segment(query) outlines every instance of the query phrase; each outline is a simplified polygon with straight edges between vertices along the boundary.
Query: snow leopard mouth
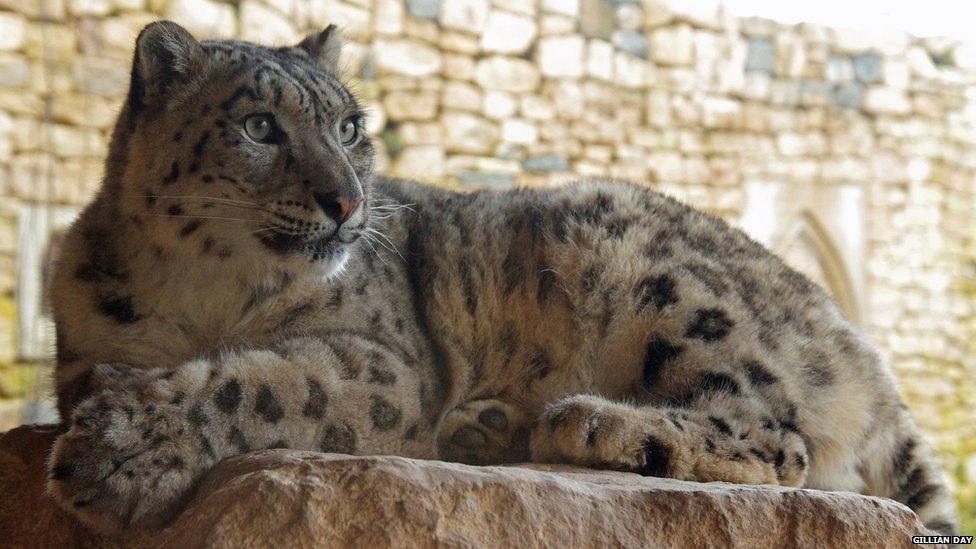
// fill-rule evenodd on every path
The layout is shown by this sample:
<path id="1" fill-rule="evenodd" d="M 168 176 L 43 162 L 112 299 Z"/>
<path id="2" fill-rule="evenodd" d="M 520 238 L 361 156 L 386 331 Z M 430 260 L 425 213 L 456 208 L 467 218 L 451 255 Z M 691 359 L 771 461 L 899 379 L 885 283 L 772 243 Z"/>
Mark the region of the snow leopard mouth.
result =
<path id="1" fill-rule="evenodd" d="M 267 248 L 278 255 L 297 254 L 309 256 L 312 261 L 329 260 L 341 255 L 349 245 L 358 238 L 359 234 L 353 234 L 351 239 L 344 241 L 338 231 L 322 236 L 309 238 L 303 235 L 298 235 L 280 231 L 272 231 L 261 235 L 260 240 Z"/>

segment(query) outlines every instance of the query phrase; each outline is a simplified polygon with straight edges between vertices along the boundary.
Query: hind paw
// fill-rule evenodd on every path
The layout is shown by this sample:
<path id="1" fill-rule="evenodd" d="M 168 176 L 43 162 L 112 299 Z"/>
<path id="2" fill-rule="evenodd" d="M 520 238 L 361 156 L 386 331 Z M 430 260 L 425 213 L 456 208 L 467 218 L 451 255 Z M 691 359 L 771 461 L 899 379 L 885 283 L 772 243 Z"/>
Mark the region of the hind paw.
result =
<path id="1" fill-rule="evenodd" d="M 442 459 L 476 465 L 519 462 L 527 459 L 527 431 L 523 414 L 511 405 L 497 400 L 489 399 L 468 402 L 459 406 L 447 414 L 443 421 L 438 439 L 439 452 Z"/>

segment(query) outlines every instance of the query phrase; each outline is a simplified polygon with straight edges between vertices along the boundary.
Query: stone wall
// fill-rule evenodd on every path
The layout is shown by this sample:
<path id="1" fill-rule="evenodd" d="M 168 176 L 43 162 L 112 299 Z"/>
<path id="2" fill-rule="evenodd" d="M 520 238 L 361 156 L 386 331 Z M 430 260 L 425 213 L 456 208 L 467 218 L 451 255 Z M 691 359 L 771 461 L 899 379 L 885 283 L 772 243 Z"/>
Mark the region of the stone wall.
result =
<path id="1" fill-rule="evenodd" d="M 376 137 L 384 170 L 438 184 L 469 188 L 555 185 L 579 175 L 620 177 L 642 182 L 738 223 L 755 182 L 775 182 L 783 188 L 779 201 L 830 188 L 856 189 L 863 197 L 863 247 L 851 272 L 863 272 L 856 316 L 895 368 L 923 426 L 935 436 L 951 473 L 965 484 L 962 497 L 973 498 L 976 444 L 976 161 L 976 80 L 965 55 L 948 41 L 730 18 L 717 7 L 682 8 L 678 0 L 281 0 L 0 0 L 0 290 L 9 300 L 0 304 L 0 355 L 13 359 L 11 306 L 18 257 L 17 219 L 25 203 L 82 205 L 97 187 L 111 124 L 124 94 L 133 39 L 143 24 L 160 17 L 179 21 L 200 37 L 239 37 L 271 44 L 294 43 L 303 32 L 335 22 L 345 28 L 344 72 L 371 110 L 370 131 Z M 815 216 L 828 216 L 845 206 L 842 199 L 809 207 Z"/>

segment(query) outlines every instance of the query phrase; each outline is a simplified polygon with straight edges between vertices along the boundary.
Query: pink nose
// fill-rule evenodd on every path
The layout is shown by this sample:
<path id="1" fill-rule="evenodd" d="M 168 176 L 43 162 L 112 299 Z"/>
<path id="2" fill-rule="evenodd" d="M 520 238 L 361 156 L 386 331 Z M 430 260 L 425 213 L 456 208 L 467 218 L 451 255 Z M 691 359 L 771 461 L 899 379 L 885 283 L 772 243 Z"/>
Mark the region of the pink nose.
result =
<path id="1" fill-rule="evenodd" d="M 336 193 L 323 194 L 321 193 L 313 193 L 313 198 L 323 211 L 327 215 L 340 225 L 348 220 L 353 214 L 358 206 L 362 203 L 364 199 L 362 195 L 351 198 L 341 196 Z"/>
<path id="2" fill-rule="evenodd" d="M 363 196 L 359 196 L 350 200 L 343 197 L 337 197 L 336 200 L 340 207 L 340 223 L 344 223 L 355 211 L 359 205 L 363 202 L 364 198 Z"/>

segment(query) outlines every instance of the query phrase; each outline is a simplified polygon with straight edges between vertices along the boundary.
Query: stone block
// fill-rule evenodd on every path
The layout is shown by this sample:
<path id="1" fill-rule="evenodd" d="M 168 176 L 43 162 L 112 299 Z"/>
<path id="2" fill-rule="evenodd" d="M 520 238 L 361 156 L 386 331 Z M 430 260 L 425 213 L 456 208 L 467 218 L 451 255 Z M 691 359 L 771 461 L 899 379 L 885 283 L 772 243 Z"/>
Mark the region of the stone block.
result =
<path id="1" fill-rule="evenodd" d="M 753 37 L 748 39 L 748 51 L 746 59 L 746 71 L 756 71 L 770 73 L 775 70 L 776 57 L 774 41 L 766 37 Z"/>
<path id="2" fill-rule="evenodd" d="M 855 82 L 849 82 L 836 86 L 833 90 L 832 97 L 833 101 L 838 107 L 845 108 L 860 109 L 863 102 L 864 88 L 862 84 Z"/>
<path id="3" fill-rule="evenodd" d="M 506 143 L 526 145 L 535 143 L 539 138 L 537 126 L 529 121 L 522 119 L 510 118 L 502 121 L 501 128 L 501 140 Z"/>
<path id="4" fill-rule="evenodd" d="M 645 0 L 643 3 L 646 14 L 645 23 L 650 29 L 676 21 L 688 22 L 696 27 L 714 29 L 719 29 L 723 25 L 721 0 L 698 0 L 691 2 L 684 0 Z"/>
<path id="5" fill-rule="evenodd" d="M 537 46 L 536 57 L 540 71 L 543 75 L 551 77 L 579 77 L 583 75 L 584 67 L 583 59 L 585 42 L 582 36 L 568 36 L 564 37 L 551 37 L 540 39 Z"/>
<path id="6" fill-rule="evenodd" d="M 442 0 L 406 0 L 407 11 L 412 17 L 430 20 L 437 20 L 441 8 Z"/>
<path id="7" fill-rule="evenodd" d="M 92 95 L 86 95 L 75 93 L 65 93 L 53 98 L 51 102 L 51 116 L 57 122 L 78 126 L 86 126 L 106 130 L 112 127 L 118 115 L 121 105 L 121 97 L 107 99 Z"/>
<path id="8" fill-rule="evenodd" d="M 691 66 L 694 61 L 694 33 L 691 26 L 686 24 L 680 24 L 674 27 L 662 28 L 653 31 L 650 36 L 650 59 L 657 63 L 670 66 Z"/>
<path id="9" fill-rule="evenodd" d="M 541 11 L 545 13 L 550 13 L 562 15 L 574 18 L 578 17 L 580 12 L 580 0 L 541 0 Z"/>
<path id="10" fill-rule="evenodd" d="M 405 11 L 404 3 L 399 0 L 376 0 L 375 12 L 375 16 L 373 20 L 373 30 L 376 34 L 393 36 L 402 33 L 404 28 L 404 23 Z M 408 0 L 407 4 L 409 7 L 410 3 Z M 436 19 L 436 14 L 432 19 Z"/>
<path id="11" fill-rule="evenodd" d="M 451 78 L 459 80 L 473 81 L 475 78 L 475 63 L 473 58 L 467 55 L 450 53 L 443 53 L 443 64 L 442 73 Z"/>
<path id="12" fill-rule="evenodd" d="M 24 46 L 27 34 L 28 24 L 27 18 L 20 14 L 8 12 L 0 12 L 0 51 L 8 51 L 17 50 Z"/>
<path id="13" fill-rule="evenodd" d="M 323 29 L 330 24 L 335 24 L 340 28 L 344 38 L 351 41 L 367 41 L 371 36 L 372 23 L 369 9 L 352 5 L 336 0 L 305 0 L 309 2 L 308 17 L 308 22 L 315 29 Z"/>
<path id="14" fill-rule="evenodd" d="M 612 44 L 602 40 L 590 40 L 587 45 L 586 66 L 586 73 L 590 76 L 603 80 L 609 81 L 613 79 L 614 71 L 614 48 Z"/>
<path id="15" fill-rule="evenodd" d="M 549 36 L 557 36 L 571 34 L 577 32 L 578 23 L 577 19 L 561 15 L 543 14 L 539 21 L 539 35 L 544 37 Z"/>
<path id="16" fill-rule="evenodd" d="M 445 138 L 445 147 L 448 152 L 455 152 L 475 154 L 490 154 L 493 150 L 498 141 L 499 133 L 497 126 L 484 118 L 468 113 L 448 111 L 441 115 L 441 123 Z"/>
<path id="17" fill-rule="evenodd" d="M 106 59 L 116 60 L 119 65 L 128 67 L 131 62 L 136 38 L 141 30 L 147 25 L 157 19 L 152 14 L 139 12 L 140 13 L 129 13 L 101 19 L 86 19 L 79 25 L 80 33 L 80 40 L 79 45 L 82 53 Z M 213 38 L 214 36 L 206 34 L 196 34 L 200 39 Z M 237 29 L 232 25 L 231 30 Z"/>
<path id="18" fill-rule="evenodd" d="M 502 173 L 467 170 L 461 172 L 458 176 L 458 182 L 461 187 L 468 189 L 482 189 L 505 190 L 514 188 L 516 181 L 516 175 L 509 173 Z"/>
<path id="19" fill-rule="evenodd" d="M 858 81 L 868 84 L 874 83 L 881 80 L 883 67 L 881 57 L 873 51 L 853 56 L 853 66 L 855 75 Z"/>
<path id="20" fill-rule="evenodd" d="M 479 54 L 480 48 L 480 41 L 477 37 L 473 35 L 452 30 L 444 30 L 438 37 L 437 42 L 439 46 L 445 53 L 450 52 L 471 55 Z"/>
<path id="21" fill-rule="evenodd" d="M 775 60 L 775 72 L 779 75 L 789 78 L 797 78 L 803 75 L 807 61 L 806 47 L 802 38 L 790 32 L 782 32 L 776 35 L 774 50 Z"/>
<path id="22" fill-rule="evenodd" d="M 438 111 L 438 96 L 435 92 L 425 91 L 418 92 L 402 91 L 392 91 L 385 95 L 383 102 L 384 109 L 389 120 L 395 121 L 406 120 L 430 120 L 436 118 Z"/>
<path id="23" fill-rule="evenodd" d="M 239 7 L 240 27 L 240 37 L 246 40 L 268 45 L 292 45 L 298 42 L 302 36 L 287 17 L 276 10 L 270 8 L 256 0 L 243 0 Z"/>
<path id="24" fill-rule="evenodd" d="M 444 107 L 456 109 L 460 110 L 479 111 L 483 94 L 478 88 L 469 83 L 457 81 L 450 81 L 443 87 L 441 103 Z"/>
<path id="25" fill-rule="evenodd" d="M 648 81 L 648 66 L 645 60 L 639 58 L 624 52 L 616 52 L 614 56 L 614 83 L 620 86 L 631 89 L 643 88 Z"/>
<path id="26" fill-rule="evenodd" d="M 614 45 L 623 51 L 640 58 L 647 59 L 649 53 L 650 43 L 647 37 L 641 32 L 628 30 L 617 30 L 612 36 Z"/>
<path id="27" fill-rule="evenodd" d="M 534 91 L 539 85 L 540 75 L 536 65 L 524 59 L 513 57 L 496 55 L 481 59 L 477 62 L 476 71 L 476 81 L 478 85 L 488 90 L 495 90 L 521 93 Z"/>
<path id="28" fill-rule="evenodd" d="M 110 98 L 122 96 L 128 88 L 130 78 L 129 67 L 110 59 L 91 57 L 79 57 L 74 65 L 74 76 L 79 91 Z"/>
<path id="29" fill-rule="evenodd" d="M 430 122 L 406 122 L 399 124 L 397 128 L 401 141 L 405 146 L 420 145 L 440 145 L 443 141 L 443 131 L 438 121 Z"/>
<path id="30" fill-rule="evenodd" d="M 77 17 L 102 17 L 108 15 L 112 9 L 112 2 L 109 0 L 68 0 L 67 5 L 70 14 Z"/>
<path id="31" fill-rule="evenodd" d="M 826 78 L 828 82 L 837 83 L 844 83 L 851 82 L 854 78 L 854 68 L 852 60 L 847 57 L 833 55 L 829 57 L 826 66 Z"/>
<path id="32" fill-rule="evenodd" d="M 443 0 L 438 19 L 441 26 L 450 29 L 477 34 L 481 33 L 484 28 L 487 19 L 489 6 L 487 0 Z"/>
<path id="33" fill-rule="evenodd" d="M 886 59 L 883 64 L 882 71 L 882 81 L 886 86 L 898 89 L 906 89 L 910 86 L 911 77 L 910 68 L 907 62 L 901 59 Z"/>
<path id="34" fill-rule="evenodd" d="M 520 114 L 526 118 L 544 121 L 553 120 L 556 115 L 555 108 L 552 102 L 549 98 L 538 95 L 523 95 L 520 99 Z"/>
<path id="35" fill-rule="evenodd" d="M 0 53 L 0 86 L 11 88 L 26 88 L 31 81 L 31 65 L 26 56 L 6 53 Z"/>
<path id="36" fill-rule="evenodd" d="M 409 146 L 403 149 L 393 161 L 390 168 L 391 172 L 398 176 L 423 180 L 428 180 L 441 177 L 445 174 L 445 152 L 442 146 L 436 144 L 428 145 Z"/>
<path id="37" fill-rule="evenodd" d="M 522 166 L 526 171 L 543 172 L 569 171 L 569 162 L 565 156 L 551 154 L 546 155 L 531 156 L 522 161 Z"/>
<path id="38" fill-rule="evenodd" d="M 513 94 L 506 92 L 494 90 L 490 90 L 484 94 L 484 99 L 481 105 L 481 110 L 485 116 L 495 119 L 504 119 L 510 117 L 516 112 L 517 104 L 516 98 Z"/>
<path id="39" fill-rule="evenodd" d="M 537 28 L 534 20 L 528 17 L 499 10 L 492 10 L 488 16 L 484 31 L 481 36 L 481 47 L 485 52 L 519 55 L 527 51 L 537 34 Z"/>
<path id="40" fill-rule="evenodd" d="M 866 89 L 863 101 L 863 108 L 866 112 L 874 114 L 907 114 L 911 112 L 912 105 L 908 95 L 904 90 L 900 90 L 883 86 L 873 86 Z"/>
<path id="41" fill-rule="evenodd" d="M 609 40 L 615 29 L 615 21 L 616 17 L 613 4 L 611 0 L 580 0 L 580 30 L 585 37 L 593 39 Z"/>
<path id="42" fill-rule="evenodd" d="M 379 74 L 398 74 L 416 77 L 428 76 L 437 73 L 441 70 L 442 57 L 439 51 L 435 48 L 417 40 L 407 39 L 377 40 L 373 47 L 373 54 L 374 64 Z"/>
<path id="43" fill-rule="evenodd" d="M 621 30 L 636 31 L 640 31 L 644 29 L 645 15 L 644 10 L 640 2 L 628 2 L 614 2 L 615 6 L 615 18 L 617 28 Z"/>

